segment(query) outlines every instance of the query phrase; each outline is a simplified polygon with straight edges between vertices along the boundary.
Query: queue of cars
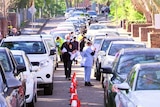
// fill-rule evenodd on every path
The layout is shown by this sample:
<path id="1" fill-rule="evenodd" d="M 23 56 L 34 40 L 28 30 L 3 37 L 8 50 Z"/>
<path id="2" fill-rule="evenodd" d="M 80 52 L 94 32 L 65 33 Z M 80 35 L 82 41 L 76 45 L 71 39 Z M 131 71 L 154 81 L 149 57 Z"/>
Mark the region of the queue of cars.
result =
<path id="1" fill-rule="evenodd" d="M 159 71 L 159 60 L 160 62 L 159 53 L 159 49 L 157 48 L 147 48 L 147 46 L 143 43 L 139 43 L 135 42 L 129 33 L 126 33 L 118 31 L 117 28 L 112 28 L 103 23 L 94 23 L 87 27 L 86 36 L 89 39 L 93 41 L 93 45 L 97 48 L 96 53 L 94 57 L 94 75 L 96 78 L 96 80 L 101 81 L 103 89 L 104 89 L 104 103 L 106 107 L 149 107 L 151 106 L 158 107 L 159 103 L 158 98 L 160 88 L 159 81 L 160 74 Z M 143 80 L 148 81 L 150 81 L 144 84 Z M 153 75 L 153 78 L 149 77 Z M 79 13 L 74 13 L 77 14 Z M 145 98 L 143 97 L 146 96 Z"/>
<path id="2" fill-rule="evenodd" d="M 153 105 L 156 107 L 158 107 L 158 101 L 154 98 L 158 98 L 159 92 L 159 81 L 158 83 L 159 78 L 158 67 L 155 67 L 160 64 L 159 61 L 159 49 L 157 48 L 147 48 L 146 44 L 137 42 L 136 43 L 129 33 L 126 33 L 118 31 L 117 28 L 112 28 L 103 23 L 104 24 L 98 23 L 93 23 L 95 24 L 90 24 L 87 29 L 86 37 L 94 42 L 93 43 L 93 44 L 96 48 L 96 53 L 94 57 L 94 75 L 96 78 L 96 80 L 100 81 L 104 90 L 104 101 L 105 107 L 148 107 Z M 152 81 L 151 85 L 148 85 L 150 89 L 144 88 L 138 89 L 138 82 L 139 82 L 141 78 L 148 79 L 149 77 L 147 74 L 149 68 L 152 69 L 151 71 L 155 72 L 156 70 L 156 76 L 150 81 Z M 153 94 L 151 97 L 151 93 L 156 93 L 158 94 Z M 146 95 L 147 97 L 145 98 L 141 98 Z M 153 98 L 154 99 L 152 101 L 149 97 Z M 157 70 L 153 69 L 153 65 Z M 141 75 L 140 72 L 144 72 Z M 155 75 L 153 73 L 149 75 Z M 146 83 L 146 87 L 147 85 L 149 83 Z M 101 26 L 105 25 L 105 27 Z M 152 83 L 154 82 L 155 84 Z"/>
<path id="3" fill-rule="evenodd" d="M 146 45 L 143 43 L 137 43 L 128 35 L 125 36 L 114 28 L 109 28 L 106 24 L 94 23 L 89 26 L 86 35 L 88 35 L 87 38 L 93 41 L 93 45 L 97 48 L 97 52 L 94 57 L 94 69 L 96 80 L 100 80 L 104 89 L 104 103 L 106 107 L 148 107 L 152 106 L 156 107 L 159 103 L 158 98 L 160 87 L 159 88 L 160 70 L 159 66 L 160 64 L 160 49 L 156 48 L 146 48 Z M 27 35 L 16 36 L 4 38 L 1 42 L 0 55 L 0 83 L 0 92 L 3 92 L 4 94 L 0 94 L 0 104 L 5 106 L 16 107 L 21 107 L 25 106 L 34 107 L 35 103 L 37 100 L 37 88 L 44 88 L 44 94 L 51 95 L 53 91 L 54 72 L 58 66 L 56 44 L 54 40 L 58 35 L 65 39 L 65 35 L 66 35 L 72 32 L 77 36 L 77 30 L 79 33 L 80 28 L 87 26 L 86 22 L 87 17 L 81 17 L 80 15 L 85 12 L 76 12 L 70 16 L 66 16 L 66 23 L 60 23 L 59 26 L 48 34 L 32 35 L 29 36 Z M 142 79 L 149 80 L 153 82 L 150 86 L 142 81 Z M 155 76 L 151 79 L 147 74 Z M 75 9 L 71 9 L 70 15 Z M 92 15 L 93 20 L 97 19 Z M 146 87 L 142 87 L 142 85 L 147 85 Z M 82 23 L 78 20 L 82 19 Z M 149 98 L 155 99 L 154 101 Z M 146 95 L 146 98 L 142 97 Z M 150 88 L 145 88 L 148 86 Z"/>
<path id="4" fill-rule="evenodd" d="M 44 88 L 44 94 L 47 95 L 52 95 L 53 91 L 54 72 L 58 66 L 57 55 L 57 50 L 56 45 L 52 36 L 50 35 L 43 34 L 39 34 L 37 35 L 29 35 L 11 36 L 4 38 L 1 42 L 0 47 L 1 45 L 0 52 L 0 59 L 2 70 L 1 70 L 5 75 L 1 74 L 2 78 L 6 78 L 0 82 L 4 82 L 4 86 L 2 83 L 0 87 L 1 91 L 1 92 L 6 93 L 2 95 L 3 99 L 1 100 L 5 99 L 7 106 L 2 106 L 5 107 L 34 107 L 37 100 L 37 88 Z"/>

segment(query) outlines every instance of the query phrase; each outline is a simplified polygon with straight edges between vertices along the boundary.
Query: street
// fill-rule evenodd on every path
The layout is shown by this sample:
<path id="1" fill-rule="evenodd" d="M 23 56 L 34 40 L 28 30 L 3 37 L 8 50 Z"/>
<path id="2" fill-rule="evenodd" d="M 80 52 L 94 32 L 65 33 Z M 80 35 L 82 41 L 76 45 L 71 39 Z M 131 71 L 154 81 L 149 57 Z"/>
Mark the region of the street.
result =
<path id="1" fill-rule="evenodd" d="M 69 92 L 70 84 L 71 86 L 71 81 L 66 80 L 65 78 L 63 64 L 64 63 L 60 62 L 59 65 L 54 74 L 54 82 L 53 95 L 47 96 L 43 94 L 43 90 L 39 89 L 38 92 L 38 99 L 36 105 L 36 107 L 57 107 L 68 107 L 70 106 L 69 103 L 71 97 Z M 78 98 L 79 98 L 81 103 L 81 107 L 104 107 L 103 94 L 103 89 L 100 82 L 95 80 L 95 78 L 93 75 L 93 71 L 92 74 L 91 81 L 94 86 L 92 87 L 88 87 L 84 86 L 84 79 L 83 81 L 84 73 L 84 68 L 80 67 L 80 63 L 76 64 L 73 63 L 72 70 L 72 75 L 75 71 L 78 84 L 77 88 Z M 62 17 L 55 19 L 50 19 L 50 20 L 46 25 L 41 32 L 49 33 L 51 30 L 51 29 L 55 28 L 57 24 L 65 20 L 62 18 L 64 17 L 60 18 Z"/>

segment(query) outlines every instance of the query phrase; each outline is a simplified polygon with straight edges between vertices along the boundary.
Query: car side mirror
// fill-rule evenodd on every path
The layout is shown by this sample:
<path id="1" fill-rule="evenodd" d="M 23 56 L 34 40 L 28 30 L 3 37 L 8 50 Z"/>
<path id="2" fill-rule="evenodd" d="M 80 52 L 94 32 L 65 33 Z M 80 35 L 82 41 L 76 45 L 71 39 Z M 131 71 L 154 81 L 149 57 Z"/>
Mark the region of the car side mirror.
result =
<path id="1" fill-rule="evenodd" d="M 22 82 L 21 82 L 15 78 L 8 78 L 7 81 L 7 87 L 10 88 L 17 88 L 22 85 Z"/>
<path id="2" fill-rule="evenodd" d="M 111 66 L 107 66 L 107 67 L 101 69 L 101 73 L 111 74 L 115 74 L 112 72 L 112 67 Z"/>
<path id="3" fill-rule="evenodd" d="M 26 71 L 26 67 L 22 65 L 17 65 L 17 73 L 18 75 L 21 71 L 22 72 Z"/>
<path id="4" fill-rule="evenodd" d="M 116 84 L 116 87 L 120 90 L 125 90 L 127 94 L 129 91 L 130 87 L 128 83 L 126 82 L 124 82 L 120 84 Z"/>
<path id="5" fill-rule="evenodd" d="M 50 55 L 55 55 L 56 53 L 56 49 L 51 49 L 50 51 Z"/>

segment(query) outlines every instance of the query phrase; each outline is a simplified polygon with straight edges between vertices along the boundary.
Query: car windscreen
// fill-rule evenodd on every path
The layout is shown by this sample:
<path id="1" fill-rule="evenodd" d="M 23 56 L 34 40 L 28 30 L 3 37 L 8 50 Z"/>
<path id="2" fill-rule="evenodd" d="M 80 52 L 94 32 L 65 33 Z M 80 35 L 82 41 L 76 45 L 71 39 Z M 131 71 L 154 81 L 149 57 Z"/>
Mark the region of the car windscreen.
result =
<path id="1" fill-rule="evenodd" d="M 5 71 L 5 72 L 9 72 L 13 71 L 13 67 L 11 66 L 11 62 L 8 58 L 7 54 L 4 52 L 0 52 L 0 61 Z"/>
<path id="2" fill-rule="evenodd" d="M 64 39 L 65 39 L 65 37 L 68 33 L 69 35 L 69 32 L 61 33 L 62 32 L 57 32 L 56 34 L 56 32 L 52 34 L 55 41 L 56 37 L 60 36 L 58 37 L 60 37 Z"/>
<path id="3" fill-rule="evenodd" d="M 101 44 L 102 40 L 103 39 L 94 39 L 93 44 Z"/>
<path id="4" fill-rule="evenodd" d="M 21 65 L 25 66 L 25 63 L 22 55 L 13 55 L 16 61 L 19 65 Z"/>
<path id="5" fill-rule="evenodd" d="M 118 66 L 117 66 L 118 68 L 116 72 L 120 74 L 128 74 L 131 70 L 131 69 L 135 64 L 142 63 L 158 62 L 160 62 L 160 55 L 159 53 L 155 54 L 142 54 L 144 55 L 140 54 L 135 54 L 137 53 L 130 55 L 122 55 L 120 58 L 119 63 L 118 61 Z"/>
<path id="6" fill-rule="evenodd" d="M 88 12 L 89 15 L 97 15 L 96 12 Z"/>
<path id="7" fill-rule="evenodd" d="M 89 29 L 92 30 L 104 29 L 107 28 L 105 25 L 91 25 Z"/>
<path id="8" fill-rule="evenodd" d="M 136 86 L 136 90 L 160 90 L 160 80 L 159 82 L 160 78 L 160 72 L 159 67 L 146 67 L 144 70 L 144 68 L 140 70 L 138 74 Z"/>
<path id="9" fill-rule="evenodd" d="M 45 54 L 46 52 L 46 50 L 43 42 L 41 41 L 14 41 L 12 42 L 3 42 L 1 46 L 4 47 L 6 47 L 12 50 L 22 50 L 27 54 Z"/>
<path id="10" fill-rule="evenodd" d="M 108 55 L 115 56 L 118 51 L 124 48 L 145 48 L 145 45 L 139 44 L 112 44 L 108 53 Z"/>
<path id="11" fill-rule="evenodd" d="M 101 50 L 104 51 L 106 51 L 108 48 L 111 41 L 104 41 L 102 44 Z"/>

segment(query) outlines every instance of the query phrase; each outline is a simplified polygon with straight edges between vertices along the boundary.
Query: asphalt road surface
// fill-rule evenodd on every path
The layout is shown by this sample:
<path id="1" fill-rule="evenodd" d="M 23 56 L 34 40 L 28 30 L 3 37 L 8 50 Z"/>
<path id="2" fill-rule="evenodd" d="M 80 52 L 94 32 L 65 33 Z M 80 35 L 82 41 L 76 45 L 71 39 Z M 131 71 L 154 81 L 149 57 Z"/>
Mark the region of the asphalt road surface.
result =
<path id="1" fill-rule="evenodd" d="M 43 94 L 43 90 L 39 89 L 38 92 L 38 100 L 36 104 L 36 107 L 70 107 L 69 102 L 70 104 L 71 93 L 70 95 L 69 90 L 71 83 L 71 81 L 65 79 L 63 63 L 61 62 L 60 62 L 58 67 L 54 74 L 54 84 L 53 95 L 45 95 Z M 79 66 L 81 65 L 79 64 L 73 64 L 72 69 L 72 75 L 75 71 L 78 84 L 77 89 L 78 97 L 81 103 L 81 107 L 104 107 L 104 105 L 103 90 L 100 82 L 95 80 L 95 77 L 93 76 L 93 72 L 92 70 L 91 83 L 95 86 L 90 87 L 86 86 L 84 86 L 84 68 Z M 59 23 L 65 20 L 64 19 L 60 17 L 61 18 L 52 19 L 48 22 L 42 31 L 42 32 L 49 33 L 52 29 L 56 27 L 58 23 Z"/>

